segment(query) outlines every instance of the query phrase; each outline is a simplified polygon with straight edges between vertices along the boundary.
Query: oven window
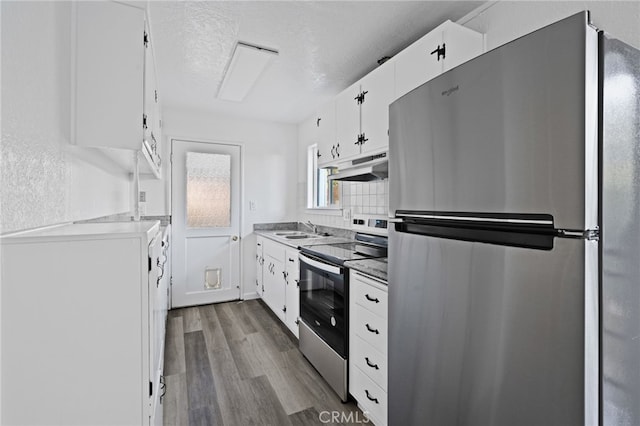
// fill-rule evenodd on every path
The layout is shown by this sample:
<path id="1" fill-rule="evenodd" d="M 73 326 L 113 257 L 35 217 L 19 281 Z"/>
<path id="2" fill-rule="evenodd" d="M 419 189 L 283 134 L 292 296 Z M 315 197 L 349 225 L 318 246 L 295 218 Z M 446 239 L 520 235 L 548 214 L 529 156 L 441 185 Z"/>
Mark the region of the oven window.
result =
<path id="1" fill-rule="evenodd" d="M 300 314 L 303 321 L 335 351 L 343 357 L 347 357 L 347 311 L 348 303 L 346 295 L 345 275 L 330 273 L 301 262 L 300 267 Z"/>

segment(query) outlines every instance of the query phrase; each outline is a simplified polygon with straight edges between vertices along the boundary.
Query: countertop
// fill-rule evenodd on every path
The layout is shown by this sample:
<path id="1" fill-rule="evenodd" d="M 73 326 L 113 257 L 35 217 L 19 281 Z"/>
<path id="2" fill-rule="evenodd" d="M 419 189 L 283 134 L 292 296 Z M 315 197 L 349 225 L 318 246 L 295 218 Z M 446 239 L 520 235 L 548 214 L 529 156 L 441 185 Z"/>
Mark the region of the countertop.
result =
<path id="1" fill-rule="evenodd" d="M 366 259 L 346 261 L 344 265 L 349 268 L 363 273 L 371 276 L 380 280 L 387 282 L 387 258 L 380 258 L 376 259 Z"/>
<path id="2" fill-rule="evenodd" d="M 275 234 L 290 231 L 297 231 L 294 229 L 278 229 L 280 230 L 259 231 L 257 230 L 253 232 L 256 234 L 296 249 L 303 246 L 308 246 L 325 244 L 344 243 L 352 241 L 344 237 L 329 236 L 315 236 L 311 238 L 295 239 L 288 239 L 284 236 L 278 235 Z"/>

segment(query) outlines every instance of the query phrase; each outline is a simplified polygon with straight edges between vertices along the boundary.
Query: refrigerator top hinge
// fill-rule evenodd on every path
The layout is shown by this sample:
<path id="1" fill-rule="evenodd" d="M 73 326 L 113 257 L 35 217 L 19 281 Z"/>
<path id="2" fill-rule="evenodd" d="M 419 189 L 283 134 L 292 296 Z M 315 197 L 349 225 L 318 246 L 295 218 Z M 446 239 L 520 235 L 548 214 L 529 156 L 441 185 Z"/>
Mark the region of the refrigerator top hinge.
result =
<path id="1" fill-rule="evenodd" d="M 585 239 L 592 241 L 599 241 L 600 237 L 599 233 L 599 229 L 595 229 L 593 230 L 588 230 L 584 232 Z"/>
<path id="2" fill-rule="evenodd" d="M 599 241 L 599 232 L 598 228 L 593 230 L 580 231 L 568 230 L 559 230 L 559 236 L 566 238 L 583 239 L 591 241 Z"/>

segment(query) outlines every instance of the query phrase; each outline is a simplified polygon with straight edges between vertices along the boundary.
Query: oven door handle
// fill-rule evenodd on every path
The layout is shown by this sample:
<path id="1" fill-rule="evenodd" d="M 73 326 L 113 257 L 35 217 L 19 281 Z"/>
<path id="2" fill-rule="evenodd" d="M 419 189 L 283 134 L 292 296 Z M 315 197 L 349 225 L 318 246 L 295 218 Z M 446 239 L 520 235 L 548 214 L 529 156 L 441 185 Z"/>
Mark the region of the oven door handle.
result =
<path id="1" fill-rule="evenodd" d="M 324 263 L 310 258 L 302 254 L 299 254 L 299 259 L 306 264 L 317 269 L 330 273 L 338 275 L 342 273 L 342 268 Z"/>

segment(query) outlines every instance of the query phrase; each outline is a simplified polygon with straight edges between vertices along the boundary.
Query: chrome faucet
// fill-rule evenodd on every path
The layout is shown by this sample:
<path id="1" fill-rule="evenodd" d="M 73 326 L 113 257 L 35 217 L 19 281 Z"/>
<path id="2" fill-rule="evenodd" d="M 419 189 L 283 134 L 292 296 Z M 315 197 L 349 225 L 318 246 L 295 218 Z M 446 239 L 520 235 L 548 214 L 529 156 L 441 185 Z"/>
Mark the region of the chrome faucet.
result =
<path id="1" fill-rule="evenodd" d="M 313 233 L 317 234 L 317 226 L 312 223 L 311 221 L 307 221 L 307 223 L 303 223 L 303 225 L 304 225 L 311 229 Z"/>

